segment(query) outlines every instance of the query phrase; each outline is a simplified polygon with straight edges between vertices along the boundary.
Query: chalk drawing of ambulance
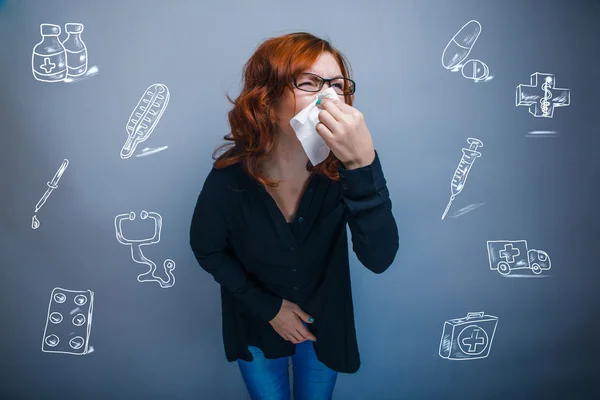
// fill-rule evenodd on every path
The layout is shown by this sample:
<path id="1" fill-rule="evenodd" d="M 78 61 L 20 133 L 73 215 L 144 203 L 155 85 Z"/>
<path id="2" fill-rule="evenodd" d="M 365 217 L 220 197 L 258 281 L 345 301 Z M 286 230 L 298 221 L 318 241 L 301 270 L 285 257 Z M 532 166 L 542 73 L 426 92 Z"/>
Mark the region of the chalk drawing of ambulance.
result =
<path id="1" fill-rule="evenodd" d="M 493 241 L 487 241 L 487 249 L 488 251 L 490 270 L 496 270 L 501 274 L 506 276 L 514 270 L 530 269 L 534 274 L 539 275 L 542 271 L 551 269 L 551 262 L 547 253 L 541 250 L 531 249 L 529 251 L 526 240 L 495 240 Z"/>

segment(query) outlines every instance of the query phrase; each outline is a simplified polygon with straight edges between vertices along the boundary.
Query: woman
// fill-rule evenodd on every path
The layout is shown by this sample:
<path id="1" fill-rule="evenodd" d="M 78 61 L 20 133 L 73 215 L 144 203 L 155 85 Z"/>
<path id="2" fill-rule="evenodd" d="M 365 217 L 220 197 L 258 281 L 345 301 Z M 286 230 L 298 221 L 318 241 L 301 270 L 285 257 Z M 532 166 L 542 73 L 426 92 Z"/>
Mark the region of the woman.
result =
<path id="1" fill-rule="evenodd" d="M 227 361 L 236 361 L 252 399 L 290 399 L 288 360 L 292 356 L 295 400 L 331 398 L 338 372 L 355 373 L 360 365 L 355 329 L 349 268 L 346 223 L 350 226 L 353 249 L 361 263 L 375 273 L 383 273 L 394 260 L 398 247 L 398 232 L 383 172 L 362 114 L 351 106 L 356 85 L 348 76 L 346 58 L 328 42 L 310 34 L 301 32 L 269 39 L 260 46 L 245 66 L 243 88 L 229 113 L 231 133 L 223 137 L 234 144 L 217 159 L 205 180 L 195 208 L 190 231 L 190 244 L 199 263 L 221 286 L 223 337 Z M 316 100 L 316 94 L 333 87 L 341 101 L 323 99 L 316 129 L 331 150 L 326 160 L 315 166 L 311 164 L 289 122 L 300 111 Z"/>

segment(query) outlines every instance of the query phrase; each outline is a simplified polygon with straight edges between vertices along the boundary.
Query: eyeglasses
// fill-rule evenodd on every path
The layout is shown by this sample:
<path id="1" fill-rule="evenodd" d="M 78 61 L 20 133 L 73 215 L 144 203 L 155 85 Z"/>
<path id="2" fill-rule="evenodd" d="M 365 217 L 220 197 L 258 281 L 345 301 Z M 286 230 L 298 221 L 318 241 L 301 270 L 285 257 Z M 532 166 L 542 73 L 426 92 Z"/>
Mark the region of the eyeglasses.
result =
<path id="1" fill-rule="evenodd" d="M 297 79 L 294 79 L 294 85 L 297 89 L 308 92 L 319 92 L 322 88 L 325 82 L 336 91 L 337 94 L 342 95 L 350 95 L 354 93 L 356 85 L 353 80 L 345 78 L 338 78 L 326 79 L 311 73 L 301 73 Z"/>

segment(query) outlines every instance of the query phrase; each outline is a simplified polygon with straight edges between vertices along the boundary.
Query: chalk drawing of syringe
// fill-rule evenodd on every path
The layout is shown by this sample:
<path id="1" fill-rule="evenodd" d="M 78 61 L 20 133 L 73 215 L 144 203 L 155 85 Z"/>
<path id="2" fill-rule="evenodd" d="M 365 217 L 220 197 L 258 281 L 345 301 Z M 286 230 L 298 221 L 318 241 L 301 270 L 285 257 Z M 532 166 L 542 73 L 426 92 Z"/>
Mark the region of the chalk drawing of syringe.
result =
<path id="1" fill-rule="evenodd" d="M 68 159 L 64 159 L 51 181 L 47 183 L 48 188 L 42 196 L 38 202 L 35 207 L 35 213 L 39 211 L 45 203 L 49 197 L 53 190 L 58 188 L 58 183 L 67 167 L 68 167 L 69 161 Z M 34 230 L 39 228 L 40 222 L 35 214 L 32 218 L 32 222 L 31 226 Z"/>
<path id="2" fill-rule="evenodd" d="M 555 76 L 551 74 L 536 72 L 530 76 L 530 85 L 519 84 L 516 89 L 516 106 L 525 106 L 529 107 L 529 113 L 536 117 L 541 117 L 552 118 L 555 107 L 564 107 L 570 105 L 570 90 L 555 87 Z M 541 82 L 541 86 L 537 86 Z"/>
<path id="3" fill-rule="evenodd" d="M 452 203 L 457 195 L 462 191 L 466 182 L 469 173 L 475 159 L 483 155 L 479 152 L 475 150 L 479 147 L 483 147 L 483 143 L 479 139 L 473 138 L 468 138 L 467 141 L 470 146 L 471 147 L 462 149 L 463 155 L 456 169 L 451 182 L 451 197 L 441 219 L 444 220 L 445 217 L 450 208 Z"/>
<path id="4" fill-rule="evenodd" d="M 134 211 L 124 214 L 120 214 L 115 217 L 115 225 L 116 237 L 120 244 L 131 246 L 131 256 L 134 262 L 148 265 L 150 270 L 137 276 L 138 282 L 149 282 L 153 281 L 159 283 L 161 288 L 167 288 L 172 287 L 175 283 L 175 277 L 172 272 L 175 268 L 175 262 L 170 259 L 166 259 L 163 264 L 163 268 L 169 279 L 165 280 L 161 277 L 156 275 L 157 266 L 153 261 L 145 257 L 140 246 L 145 246 L 155 244 L 160 242 L 162 226 L 162 218 L 160 214 L 153 212 L 141 211 L 140 216 L 142 220 L 149 218 L 154 219 L 155 230 L 154 234 L 151 238 L 135 240 L 124 238 L 121 222 L 126 219 L 133 221 L 136 217 Z"/>

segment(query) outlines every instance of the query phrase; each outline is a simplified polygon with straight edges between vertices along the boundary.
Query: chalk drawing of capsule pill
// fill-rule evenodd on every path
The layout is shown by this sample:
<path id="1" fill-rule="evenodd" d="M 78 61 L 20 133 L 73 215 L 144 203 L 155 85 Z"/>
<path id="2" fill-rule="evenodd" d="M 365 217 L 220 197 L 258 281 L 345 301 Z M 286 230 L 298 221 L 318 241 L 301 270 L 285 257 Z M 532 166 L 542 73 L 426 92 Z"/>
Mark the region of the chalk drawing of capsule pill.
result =
<path id="1" fill-rule="evenodd" d="M 453 37 L 448 43 L 445 48 L 442 55 L 442 65 L 447 69 L 452 69 L 466 59 L 479 36 L 481 32 L 482 28 L 479 22 L 475 20 L 471 20 L 464 25 Z"/>
<path id="2" fill-rule="evenodd" d="M 475 59 L 470 59 L 464 63 L 461 70 L 462 74 L 466 79 L 470 79 L 475 81 L 475 82 L 483 80 L 487 78 L 489 74 L 489 69 L 487 65 L 483 62 L 479 60 Z"/>

